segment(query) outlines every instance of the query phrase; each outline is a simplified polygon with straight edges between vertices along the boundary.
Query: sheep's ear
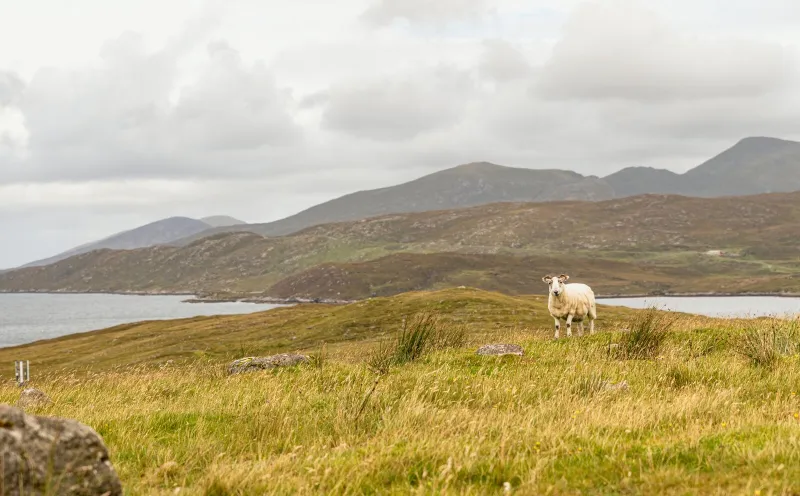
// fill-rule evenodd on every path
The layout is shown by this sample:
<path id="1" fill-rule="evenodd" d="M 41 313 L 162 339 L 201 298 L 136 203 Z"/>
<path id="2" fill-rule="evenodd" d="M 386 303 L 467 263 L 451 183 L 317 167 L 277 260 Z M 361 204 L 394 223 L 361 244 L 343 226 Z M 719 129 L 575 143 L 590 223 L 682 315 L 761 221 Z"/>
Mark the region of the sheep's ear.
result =
<path id="1" fill-rule="evenodd" d="M 568 280 L 569 280 L 569 275 L 563 274 L 562 273 L 559 277 L 559 281 L 560 279 L 563 283 L 564 282 Z"/>
<path id="2" fill-rule="evenodd" d="M 543 282 L 548 283 L 548 284 L 552 281 L 553 277 L 549 275 L 542 277 Z"/>

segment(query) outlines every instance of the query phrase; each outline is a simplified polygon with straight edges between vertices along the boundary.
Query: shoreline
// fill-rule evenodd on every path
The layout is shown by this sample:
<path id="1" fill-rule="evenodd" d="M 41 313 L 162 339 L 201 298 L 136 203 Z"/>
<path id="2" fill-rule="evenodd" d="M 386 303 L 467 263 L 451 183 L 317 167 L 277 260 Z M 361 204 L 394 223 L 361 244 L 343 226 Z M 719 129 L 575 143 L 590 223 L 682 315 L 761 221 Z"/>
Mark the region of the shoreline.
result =
<path id="1" fill-rule="evenodd" d="M 723 292 L 703 292 L 701 293 L 647 293 L 625 294 L 601 295 L 594 297 L 598 300 L 605 299 L 627 299 L 658 298 L 696 298 L 719 297 L 768 297 L 791 298 L 800 298 L 800 293 L 776 292 L 743 292 L 739 293 Z"/>
<path id="2" fill-rule="evenodd" d="M 288 298 L 271 297 L 254 293 L 250 296 L 243 294 L 232 294 L 228 296 L 221 294 L 202 296 L 195 292 L 189 291 L 67 291 L 50 290 L 46 291 L 27 290 L 23 291 L 7 290 L 0 290 L 0 294 L 37 294 L 60 295 L 64 294 L 75 295 L 85 294 L 90 295 L 149 296 L 178 296 L 189 297 L 181 303 L 197 304 L 202 303 L 238 303 L 290 305 L 297 304 L 316 304 L 345 305 L 369 299 L 339 300 L 335 299 L 294 297 Z M 763 297 L 800 298 L 800 293 L 782 292 L 703 292 L 691 293 L 683 292 L 677 293 L 660 292 L 656 293 L 608 294 L 595 295 L 596 300 L 613 299 L 673 298 L 702 298 L 725 297 Z M 544 294 L 535 296 L 548 296 Z M 520 296 L 532 296 L 530 295 L 516 295 Z"/>

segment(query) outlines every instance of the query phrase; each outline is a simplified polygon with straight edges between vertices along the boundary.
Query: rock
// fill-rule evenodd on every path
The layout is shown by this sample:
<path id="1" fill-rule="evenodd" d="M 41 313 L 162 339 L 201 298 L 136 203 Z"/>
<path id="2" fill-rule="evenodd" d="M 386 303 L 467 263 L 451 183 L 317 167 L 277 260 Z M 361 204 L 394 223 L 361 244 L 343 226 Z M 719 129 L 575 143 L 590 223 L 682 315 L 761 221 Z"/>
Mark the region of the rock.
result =
<path id="1" fill-rule="evenodd" d="M 511 344 L 490 344 L 482 347 L 477 350 L 478 355 L 500 356 L 509 355 L 522 356 L 524 353 L 522 346 Z"/>
<path id="2" fill-rule="evenodd" d="M 21 410 L 7 405 L 0 405 L 0 494 L 7 496 L 35 495 L 114 496 L 122 495 L 122 486 L 110 461 L 107 449 L 99 435 L 91 428 L 74 420 L 28 415 Z"/>
<path id="3" fill-rule="evenodd" d="M 38 389 L 32 388 L 25 388 L 22 392 L 16 404 L 17 407 L 22 409 L 40 406 L 44 406 L 52 404 L 52 401 L 45 393 Z"/>
<path id="4" fill-rule="evenodd" d="M 607 382 L 605 382 L 602 389 L 608 391 L 627 391 L 629 388 L 627 381 L 624 380 L 619 383 L 614 384 Z"/>
<path id="5" fill-rule="evenodd" d="M 249 357 L 236 360 L 228 366 L 228 373 L 232 375 L 247 372 L 271 369 L 279 367 L 294 366 L 308 361 L 309 357 L 305 355 L 293 354 L 281 354 L 267 357 Z"/>

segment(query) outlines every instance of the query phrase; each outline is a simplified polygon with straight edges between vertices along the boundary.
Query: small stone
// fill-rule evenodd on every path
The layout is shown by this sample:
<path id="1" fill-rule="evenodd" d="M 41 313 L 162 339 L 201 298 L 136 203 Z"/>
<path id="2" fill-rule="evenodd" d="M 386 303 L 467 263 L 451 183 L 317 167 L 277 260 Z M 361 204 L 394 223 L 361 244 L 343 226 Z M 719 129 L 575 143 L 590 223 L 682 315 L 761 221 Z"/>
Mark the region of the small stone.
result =
<path id="1" fill-rule="evenodd" d="M 605 384 L 604 389 L 610 391 L 627 391 L 629 388 L 627 381 L 624 380 L 619 383 L 615 384 L 607 383 Z"/>
<path id="2" fill-rule="evenodd" d="M 22 409 L 43 406 L 49 405 L 53 403 L 51 399 L 46 394 L 40 390 L 35 388 L 25 388 L 22 392 L 16 404 L 17 407 Z"/>
<path id="3" fill-rule="evenodd" d="M 521 346 L 513 344 L 492 344 L 483 346 L 477 350 L 477 355 L 494 356 L 500 356 L 509 355 L 522 356 L 524 352 Z"/>
<path id="4" fill-rule="evenodd" d="M 236 360 L 228 365 L 228 373 L 232 375 L 247 372 L 272 369 L 279 367 L 295 366 L 308 361 L 309 357 L 305 355 L 293 354 L 281 354 L 267 357 L 248 357 Z"/>

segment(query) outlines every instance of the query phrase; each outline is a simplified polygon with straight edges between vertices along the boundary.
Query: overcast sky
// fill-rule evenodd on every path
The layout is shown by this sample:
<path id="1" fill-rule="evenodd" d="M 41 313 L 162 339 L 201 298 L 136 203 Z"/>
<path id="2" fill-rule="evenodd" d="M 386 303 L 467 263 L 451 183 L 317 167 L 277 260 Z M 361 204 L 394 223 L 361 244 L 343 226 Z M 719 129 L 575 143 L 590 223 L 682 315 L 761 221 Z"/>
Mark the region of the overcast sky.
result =
<path id="1" fill-rule="evenodd" d="M 601 176 L 630 165 L 645 165 L 684 171 L 751 134 L 800 139 L 800 94 L 797 90 L 800 40 L 800 3 L 795 0 L 429 0 L 168 0 L 24 0 L 0 0 L 0 267 L 10 267 L 164 217 L 229 214 L 250 222 L 270 221 L 352 191 L 391 185 L 461 163 L 484 160 L 506 165 L 535 168 L 565 168 Z"/>

